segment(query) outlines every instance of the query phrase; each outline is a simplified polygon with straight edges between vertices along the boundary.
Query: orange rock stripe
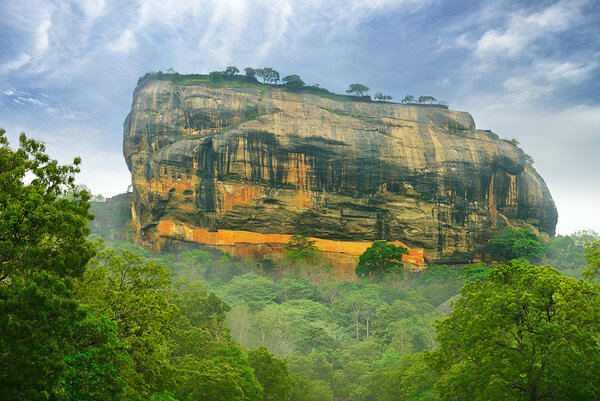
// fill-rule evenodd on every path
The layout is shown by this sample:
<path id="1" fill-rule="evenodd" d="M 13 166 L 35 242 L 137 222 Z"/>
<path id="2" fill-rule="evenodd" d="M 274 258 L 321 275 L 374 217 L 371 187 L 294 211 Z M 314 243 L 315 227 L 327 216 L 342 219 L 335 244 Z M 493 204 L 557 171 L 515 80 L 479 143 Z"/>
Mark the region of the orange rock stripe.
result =
<path id="1" fill-rule="evenodd" d="M 221 246 L 233 246 L 239 243 L 250 243 L 254 244 L 269 243 L 277 243 L 284 244 L 290 241 L 292 235 L 280 234 L 266 234 L 255 232 L 236 230 L 218 230 L 215 232 L 210 232 L 205 229 L 191 229 L 183 225 L 177 224 L 170 220 L 161 220 L 156 228 L 160 234 L 202 244 Z M 350 241 L 337 241 L 311 237 L 315 241 L 315 245 L 323 252 L 340 253 L 355 255 L 361 255 L 367 248 L 371 246 L 372 242 Z M 423 254 L 423 250 L 407 248 L 410 254 L 403 256 L 403 261 L 419 265 L 425 265 Z M 398 246 L 407 247 L 402 243 L 397 241 L 392 243 Z"/>

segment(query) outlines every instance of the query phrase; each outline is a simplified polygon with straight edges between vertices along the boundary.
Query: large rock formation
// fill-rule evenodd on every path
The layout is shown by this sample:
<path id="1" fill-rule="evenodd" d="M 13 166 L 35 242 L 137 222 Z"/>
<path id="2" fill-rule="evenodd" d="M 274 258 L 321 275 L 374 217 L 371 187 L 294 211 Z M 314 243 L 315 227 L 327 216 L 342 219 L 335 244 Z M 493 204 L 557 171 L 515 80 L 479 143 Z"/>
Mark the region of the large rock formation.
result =
<path id="1" fill-rule="evenodd" d="M 341 261 L 359 255 L 373 241 L 379 239 L 401 242 L 411 249 L 410 262 L 422 264 L 423 258 L 440 262 L 462 261 L 487 242 L 496 231 L 506 225 L 525 227 L 545 236 L 554 234 L 557 214 L 552 198 L 543 180 L 528 163 L 523 151 L 488 131 L 477 130 L 470 114 L 435 106 L 406 105 L 323 97 L 313 94 L 288 92 L 276 87 L 219 87 L 201 84 L 177 86 L 174 82 L 149 79 L 135 89 L 132 109 L 124 124 L 124 155 L 132 175 L 134 195 L 133 212 L 140 238 L 158 248 L 180 241 L 208 244 L 239 253 L 267 253 L 304 229 L 311 229 L 319 247 Z"/>

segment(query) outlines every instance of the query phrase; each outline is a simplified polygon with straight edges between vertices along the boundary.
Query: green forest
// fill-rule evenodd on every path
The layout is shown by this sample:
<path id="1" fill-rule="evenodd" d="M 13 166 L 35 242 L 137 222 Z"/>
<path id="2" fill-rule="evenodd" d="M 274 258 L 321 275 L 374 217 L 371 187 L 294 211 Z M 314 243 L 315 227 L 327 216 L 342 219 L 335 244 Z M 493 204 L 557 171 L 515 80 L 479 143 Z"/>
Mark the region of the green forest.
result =
<path id="1" fill-rule="evenodd" d="M 420 273 L 402 266 L 403 248 L 376 241 L 358 261 L 355 281 L 339 281 L 305 233 L 297 233 L 285 247 L 285 261 L 240 259 L 203 248 L 160 254 L 132 243 L 127 222 L 131 216 L 125 196 L 102 202 L 74 180 L 81 160 L 63 166 L 46 154 L 44 145 L 22 134 L 18 148 L 11 147 L 0 129 L 0 400 L 141 400 L 162 401 L 279 400 L 283 401 L 492 400 L 591 400 L 600 398 L 600 256 L 599 233 L 584 230 L 543 241 L 529 230 L 506 227 L 482 250 L 490 261 L 460 265 L 430 265 Z"/>

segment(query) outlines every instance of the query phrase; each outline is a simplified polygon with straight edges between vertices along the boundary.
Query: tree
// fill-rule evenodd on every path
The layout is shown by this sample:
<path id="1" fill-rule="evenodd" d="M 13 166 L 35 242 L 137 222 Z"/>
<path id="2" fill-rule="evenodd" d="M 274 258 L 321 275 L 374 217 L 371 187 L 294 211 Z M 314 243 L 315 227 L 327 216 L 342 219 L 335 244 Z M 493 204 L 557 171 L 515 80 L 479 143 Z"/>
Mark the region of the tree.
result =
<path id="1" fill-rule="evenodd" d="M 4 129 L 0 129 L 0 283 L 14 282 L 17 278 L 27 279 L 39 272 L 44 271 L 62 278 L 76 277 L 82 274 L 88 261 L 94 254 L 93 244 L 86 239 L 89 234 L 88 221 L 94 218 L 88 213 L 90 194 L 85 190 L 80 190 L 74 183 L 74 175 L 79 172 L 80 158 L 75 158 L 72 165 L 59 165 L 57 161 L 49 158 L 42 143 L 27 138 L 23 132 L 20 136 L 20 148 L 14 151 L 9 148 Z M 32 179 L 26 183 L 26 177 L 30 175 Z"/>
<path id="2" fill-rule="evenodd" d="M 181 374 L 185 375 L 183 384 L 178 386 L 176 396 L 179 401 L 261 401 L 262 389 L 252 374 L 252 370 L 248 366 L 244 355 L 238 355 L 248 369 L 241 369 L 229 363 L 224 363 L 221 358 L 207 359 L 196 359 L 189 357 L 183 358 L 179 365 Z M 251 375 L 252 386 L 247 385 Z"/>
<path id="3" fill-rule="evenodd" d="M 85 315 L 62 279 L 46 272 L 40 272 L 32 275 L 28 280 L 16 279 L 11 281 L 10 285 L 0 283 L 0 384 L 0 400 L 37 400 L 43 397 L 54 396 L 62 392 L 61 379 L 65 376 L 66 370 L 64 359 L 69 353 L 76 325 L 85 319 Z"/>
<path id="4" fill-rule="evenodd" d="M 414 99 L 415 100 L 413 95 L 407 95 L 402 99 L 401 103 L 405 103 L 403 104 L 410 103 L 414 103 Z"/>
<path id="5" fill-rule="evenodd" d="M 382 93 L 378 92 L 377 92 L 374 97 L 376 99 L 374 100 L 386 102 L 392 99 L 392 96 L 388 95 L 383 95 Z"/>
<path id="6" fill-rule="evenodd" d="M 436 101 L 436 100 L 434 97 L 430 96 L 420 96 L 418 99 L 418 103 L 422 104 L 425 103 L 430 104 Z"/>
<path id="7" fill-rule="evenodd" d="M 284 85 L 285 86 L 291 88 L 301 88 L 305 86 L 305 84 L 298 75 L 294 74 L 283 77 L 282 81 Z"/>
<path id="8" fill-rule="evenodd" d="M 412 292 L 409 299 L 396 300 L 390 305 L 385 304 L 377 310 L 374 328 L 374 336 L 382 343 L 387 345 L 397 353 L 401 355 L 412 352 L 419 352 L 433 347 L 435 334 L 432 326 L 435 316 L 435 308 L 421 295 L 416 292 Z"/>
<path id="9" fill-rule="evenodd" d="M 280 78 L 279 73 L 275 70 L 269 67 L 264 67 L 266 68 L 260 68 L 255 70 L 256 76 L 260 77 L 263 81 L 264 83 L 268 83 L 275 84 L 278 82 Z"/>
<path id="10" fill-rule="evenodd" d="M 213 71 L 209 73 L 209 79 L 214 82 L 218 82 L 222 80 L 224 76 L 224 73 L 220 71 Z"/>
<path id="11" fill-rule="evenodd" d="M 304 299 L 317 300 L 318 296 L 317 288 L 307 279 L 292 274 L 288 274 L 281 279 L 277 285 L 277 296 L 276 300 L 280 303 L 286 302 L 292 299 Z"/>
<path id="12" fill-rule="evenodd" d="M 290 398 L 290 394 L 292 387 L 292 380 L 285 360 L 278 359 L 264 347 L 260 347 L 255 350 L 248 352 L 248 360 L 254 371 L 255 376 L 263 388 L 263 401 L 288 401 Z"/>
<path id="13" fill-rule="evenodd" d="M 309 377 L 294 374 L 290 377 L 292 377 L 292 387 L 290 397 L 290 401 L 315 401 L 311 393 L 312 385 L 311 387 L 312 382 L 307 378 Z"/>
<path id="14" fill-rule="evenodd" d="M 188 266 L 192 267 L 196 269 L 202 269 L 206 267 L 212 260 L 212 253 L 202 250 L 196 249 L 194 250 L 188 251 L 180 253 L 179 258 Z"/>
<path id="15" fill-rule="evenodd" d="M 287 256 L 293 261 L 307 261 L 314 260 L 320 256 L 320 252 L 315 243 L 317 241 L 308 237 L 310 230 L 304 230 L 299 234 L 292 235 L 291 239 L 284 246 L 284 248 L 287 252 Z"/>
<path id="16" fill-rule="evenodd" d="M 597 278 L 600 273 L 600 244 L 598 240 L 593 241 L 593 242 L 585 244 L 585 257 L 588 263 L 588 267 L 583 273 L 586 278 L 593 280 Z"/>
<path id="17" fill-rule="evenodd" d="M 505 141 L 516 147 L 519 147 L 520 143 L 516 138 L 512 138 L 510 139 L 502 139 Z"/>
<path id="18" fill-rule="evenodd" d="M 79 171 L 80 158 L 76 158 L 71 165 L 60 165 L 46 154 L 44 145 L 21 134 L 18 149 L 12 150 L 9 146 L 4 130 L 0 128 L 0 384 L 0 399 L 34 400 L 59 396 L 65 393 L 63 382 L 66 372 L 65 357 L 72 351 L 78 325 L 85 319 L 86 315 L 74 298 L 71 282 L 82 274 L 88 261 L 94 255 L 94 245 L 86 239 L 89 233 L 87 223 L 93 217 L 88 213 L 90 193 L 78 190 L 73 176 Z"/>
<path id="19" fill-rule="evenodd" d="M 180 312 L 173 322 L 169 360 L 175 372 L 174 377 L 176 382 L 175 396 L 180 401 L 211 400 L 234 401 L 258 401 L 262 399 L 262 389 L 254 374 L 246 355 L 231 337 L 229 330 L 224 324 L 225 314 L 231 308 L 211 292 L 209 295 L 200 283 L 187 280 L 180 280 L 173 285 L 175 290 L 171 300 Z"/>
<path id="20" fill-rule="evenodd" d="M 256 74 L 256 70 L 255 69 L 250 67 L 245 67 L 244 70 L 246 77 L 250 79 L 255 79 Z"/>
<path id="21" fill-rule="evenodd" d="M 137 255 L 127 250 L 122 250 L 120 256 L 114 249 L 102 250 L 90 262 L 88 268 L 76 286 L 80 300 L 91 314 L 98 316 L 103 314 L 116 324 L 116 335 L 120 341 L 126 344 L 128 353 L 133 362 L 133 374 L 129 376 L 128 388 L 130 392 L 146 397 L 153 393 L 165 390 L 168 386 L 170 368 L 166 353 L 166 346 L 171 334 L 172 322 L 178 311 L 176 306 L 169 300 L 172 282 L 169 268 L 151 261 L 145 261 Z"/>
<path id="22" fill-rule="evenodd" d="M 245 304 L 255 311 L 263 308 L 270 303 L 274 302 L 277 293 L 275 285 L 273 281 L 267 278 L 254 273 L 246 273 L 246 274 L 235 276 L 227 283 L 223 285 L 223 289 L 226 293 L 225 300 L 233 304 Z"/>
<path id="23" fill-rule="evenodd" d="M 239 73 L 240 72 L 238 68 L 234 66 L 229 66 L 223 71 L 223 75 L 228 76 L 226 77 L 231 77 Z"/>
<path id="24" fill-rule="evenodd" d="M 528 229 L 516 229 L 512 227 L 505 227 L 499 235 L 491 239 L 488 245 L 488 248 L 494 259 L 503 262 L 508 261 L 512 259 L 523 258 L 533 262 L 538 261 L 543 257 L 544 253 L 543 247 L 538 237 Z"/>
<path id="25" fill-rule="evenodd" d="M 375 400 L 382 401 L 437 400 L 433 387 L 436 380 L 436 376 L 423 358 L 423 353 L 417 353 L 415 354 L 408 354 L 398 358 L 394 355 L 384 355 L 380 361 L 380 368 L 370 377 L 370 381 L 368 387 Z M 391 363 L 387 365 L 388 359 Z"/>
<path id="26" fill-rule="evenodd" d="M 360 257 L 355 272 L 360 278 L 368 278 L 381 277 L 386 274 L 391 273 L 401 273 L 403 268 L 402 255 L 408 255 L 408 251 L 406 248 L 382 241 L 375 241 Z"/>
<path id="27" fill-rule="evenodd" d="M 544 264 L 549 264 L 561 271 L 566 275 L 581 279 L 581 275 L 588 265 L 585 256 L 585 244 L 593 242 L 600 239 L 600 234 L 590 230 L 583 230 L 567 235 L 557 235 L 548 242 L 544 248 L 545 255 Z"/>
<path id="28" fill-rule="evenodd" d="M 90 316 L 84 321 L 78 323 L 76 331 L 76 339 L 73 351 L 65 358 L 66 372 L 64 379 L 64 388 L 73 400 L 95 400 L 99 401 L 110 400 L 123 400 L 127 383 L 126 378 L 133 374 L 133 363 L 126 351 L 126 344 L 119 340 L 117 336 L 117 325 L 102 314 L 97 317 Z"/>
<path id="29" fill-rule="evenodd" d="M 347 95 L 361 96 L 365 96 L 369 90 L 369 87 L 359 83 L 353 83 L 355 84 L 350 84 L 348 90 L 346 90 Z"/>
<path id="30" fill-rule="evenodd" d="M 430 363 L 441 376 L 435 388 L 444 396 L 470 400 L 543 399 L 597 399 L 600 395 L 597 373 L 600 368 L 600 347 L 597 341 L 600 330 L 600 291 L 584 281 L 565 277 L 550 266 L 537 267 L 518 260 L 514 260 L 495 269 L 485 282 L 471 281 L 464 286 L 449 318 L 437 322 L 439 348 L 428 356 Z"/>
<path id="31" fill-rule="evenodd" d="M 290 397 L 290 401 L 333 401 L 333 395 L 330 384 L 323 380 L 310 380 L 307 376 L 292 374 L 293 385 Z"/>

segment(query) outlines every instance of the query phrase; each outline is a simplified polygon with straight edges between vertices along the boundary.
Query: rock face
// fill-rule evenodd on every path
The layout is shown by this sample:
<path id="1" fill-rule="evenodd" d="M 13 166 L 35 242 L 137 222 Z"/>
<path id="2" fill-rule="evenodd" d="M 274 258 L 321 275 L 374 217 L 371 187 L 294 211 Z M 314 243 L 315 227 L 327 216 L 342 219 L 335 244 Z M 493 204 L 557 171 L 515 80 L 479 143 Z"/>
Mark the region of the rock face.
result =
<path id="1" fill-rule="evenodd" d="M 423 264 L 425 260 L 444 262 L 462 262 L 505 225 L 528 228 L 545 236 L 554 235 L 557 213 L 552 198 L 542 178 L 529 166 L 522 150 L 499 138 L 490 131 L 477 130 L 470 114 L 435 106 L 424 106 L 331 99 L 312 94 L 287 92 L 277 87 L 213 87 L 206 85 L 176 85 L 171 82 L 151 79 L 141 83 L 135 90 L 132 108 L 124 123 L 124 155 L 132 176 L 134 197 L 133 214 L 140 239 L 160 249 L 180 241 L 206 244 L 245 254 L 271 252 L 289 240 L 289 236 L 310 228 L 321 249 L 340 260 L 354 260 L 372 241 L 380 239 L 401 243 L 410 248 L 409 262 Z"/>

